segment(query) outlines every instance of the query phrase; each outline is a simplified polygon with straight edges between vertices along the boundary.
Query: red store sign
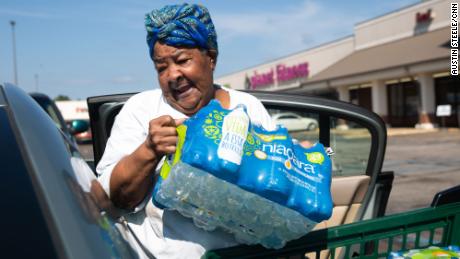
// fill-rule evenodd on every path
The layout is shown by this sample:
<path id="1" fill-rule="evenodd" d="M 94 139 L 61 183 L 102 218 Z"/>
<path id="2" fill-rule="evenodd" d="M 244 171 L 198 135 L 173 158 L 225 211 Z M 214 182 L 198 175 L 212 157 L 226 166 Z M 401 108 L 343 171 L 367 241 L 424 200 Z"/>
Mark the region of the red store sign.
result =
<path id="1" fill-rule="evenodd" d="M 293 80 L 299 78 L 308 77 L 309 73 L 309 69 L 308 62 L 304 62 L 306 63 L 301 63 L 296 65 L 290 66 L 286 66 L 282 64 L 278 64 L 276 67 L 276 72 L 272 69 L 266 73 L 258 74 L 257 71 L 254 71 L 254 75 L 250 77 L 250 89 L 254 89 L 267 86 L 272 85 L 276 82 L 280 83 Z"/>
<path id="2" fill-rule="evenodd" d="M 417 12 L 416 15 L 416 21 L 417 23 L 421 23 L 430 22 L 433 18 L 434 16 L 431 9 L 428 9 L 427 11 L 423 13 L 424 12 Z"/>

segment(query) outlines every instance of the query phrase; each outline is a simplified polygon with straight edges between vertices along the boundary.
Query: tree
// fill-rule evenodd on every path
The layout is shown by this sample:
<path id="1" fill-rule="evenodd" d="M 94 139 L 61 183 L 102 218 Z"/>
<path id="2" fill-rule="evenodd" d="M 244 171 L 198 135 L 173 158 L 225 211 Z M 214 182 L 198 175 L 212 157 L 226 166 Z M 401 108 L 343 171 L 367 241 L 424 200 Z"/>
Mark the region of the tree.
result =
<path id="1" fill-rule="evenodd" d="M 64 95 L 59 95 L 53 99 L 55 100 L 53 101 L 67 101 L 71 99 L 67 96 L 65 95 Z"/>

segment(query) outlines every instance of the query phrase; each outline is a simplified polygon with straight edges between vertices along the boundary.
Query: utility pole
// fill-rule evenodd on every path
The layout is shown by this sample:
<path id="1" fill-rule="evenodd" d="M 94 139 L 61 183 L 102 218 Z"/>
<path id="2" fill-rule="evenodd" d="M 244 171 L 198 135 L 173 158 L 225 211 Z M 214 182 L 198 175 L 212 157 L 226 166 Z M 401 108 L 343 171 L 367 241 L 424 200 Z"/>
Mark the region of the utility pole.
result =
<path id="1" fill-rule="evenodd" d="M 39 78 L 38 74 L 36 74 L 34 75 L 35 81 L 35 91 L 38 92 L 39 90 Z"/>
<path id="2" fill-rule="evenodd" d="M 18 81 L 17 68 L 16 51 L 16 45 L 15 32 L 15 28 L 16 22 L 13 20 L 11 20 L 10 23 L 12 30 L 12 34 L 13 52 L 13 63 L 14 79 L 14 83 L 17 87 L 18 85 Z"/>

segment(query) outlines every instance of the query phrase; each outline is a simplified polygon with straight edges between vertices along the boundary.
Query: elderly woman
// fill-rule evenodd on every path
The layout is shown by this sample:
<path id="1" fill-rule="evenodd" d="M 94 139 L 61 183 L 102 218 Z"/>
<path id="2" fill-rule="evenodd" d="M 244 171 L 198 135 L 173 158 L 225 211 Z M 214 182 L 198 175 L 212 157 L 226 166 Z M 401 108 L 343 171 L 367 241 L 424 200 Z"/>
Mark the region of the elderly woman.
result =
<path id="1" fill-rule="evenodd" d="M 231 109 L 240 104 L 246 104 L 250 118 L 253 122 L 261 124 L 267 128 L 273 127 L 269 114 L 256 98 L 248 94 L 218 86 L 213 83 L 213 73 L 218 55 L 217 38 L 213 23 L 207 9 L 199 5 L 184 4 L 167 6 L 146 15 L 145 22 L 150 56 L 157 72 L 160 88 L 136 94 L 128 100 L 116 119 L 103 156 L 97 167 L 100 182 L 112 200 L 118 207 L 130 210 L 126 217 L 135 234 L 145 247 L 156 257 L 174 258 L 179 257 L 189 258 L 200 257 L 206 250 L 229 246 L 236 244 L 232 236 L 221 231 L 208 232 L 195 227 L 192 221 L 173 211 L 163 210 L 154 206 L 151 200 L 151 193 L 161 166 L 164 156 L 175 152 L 177 139 L 176 126 L 182 123 L 185 118 L 193 115 L 214 98 L 218 100 L 224 108 Z"/>

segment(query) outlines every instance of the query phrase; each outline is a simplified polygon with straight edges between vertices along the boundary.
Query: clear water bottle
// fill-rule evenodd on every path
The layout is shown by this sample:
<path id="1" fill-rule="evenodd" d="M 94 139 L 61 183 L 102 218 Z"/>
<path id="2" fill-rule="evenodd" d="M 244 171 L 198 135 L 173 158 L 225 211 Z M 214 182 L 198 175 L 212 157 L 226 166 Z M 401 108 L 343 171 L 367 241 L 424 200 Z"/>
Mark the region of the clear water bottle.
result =
<path id="1" fill-rule="evenodd" d="M 287 201 L 292 189 L 292 183 L 288 180 L 286 171 L 291 169 L 286 168 L 284 159 L 281 158 L 279 152 L 285 153 L 291 149 L 292 143 L 290 137 L 288 137 L 287 129 L 283 127 L 279 127 L 274 131 L 267 131 L 262 128 L 254 127 L 251 133 L 254 139 L 262 144 L 250 155 L 244 156 L 244 160 L 240 168 L 240 177 L 237 184 L 242 188 L 260 195 L 270 200 L 278 203 L 284 205 Z"/>
<path id="2" fill-rule="evenodd" d="M 292 170 L 292 177 L 299 179 L 299 184 L 295 185 L 288 201 L 287 206 L 307 217 L 312 220 L 319 222 L 328 219 L 332 213 L 332 198 L 329 190 L 331 182 L 330 172 L 331 168 L 331 162 L 328 158 L 323 145 L 316 143 L 313 147 L 306 149 L 298 145 L 294 145 L 294 152 L 297 157 L 306 157 L 309 163 L 304 163 L 302 167 L 297 168 L 297 170 Z"/>
<path id="3" fill-rule="evenodd" d="M 244 146 L 248 132 L 249 126 L 249 118 L 245 109 L 245 106 L 239 105 L 227 115 L 225 117 L 222 124 L 222 137 L 217 149 L 217 155 L 219 159 L 220 170 L 214 173 L 220 178 L 226 180 L 232 183 L 236 183 L 238 176 L 238 171 L 241 164 L 243 154 Z"/>

